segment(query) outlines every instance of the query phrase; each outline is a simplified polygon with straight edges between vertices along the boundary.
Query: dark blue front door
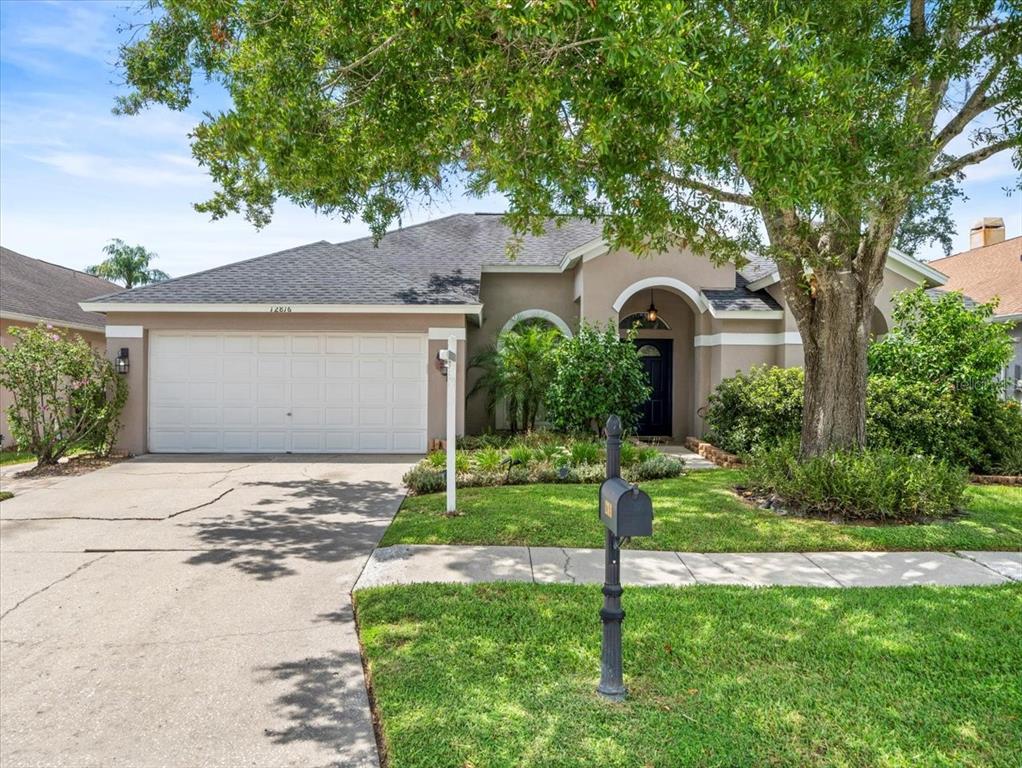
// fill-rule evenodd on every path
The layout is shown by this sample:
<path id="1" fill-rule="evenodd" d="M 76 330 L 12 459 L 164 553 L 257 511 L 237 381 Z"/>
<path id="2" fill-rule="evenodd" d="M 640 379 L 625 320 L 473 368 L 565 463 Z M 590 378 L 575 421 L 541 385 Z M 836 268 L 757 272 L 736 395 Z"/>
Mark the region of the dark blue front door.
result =
<path id="1" fill-rule="evenodd" d="M 637 339 L 635 343 L 653 391 L 642 407 L 637 431 L 640 436 L 668 436 L 672 434 L 672 363 L 673 341 L 669 339 Z"/>

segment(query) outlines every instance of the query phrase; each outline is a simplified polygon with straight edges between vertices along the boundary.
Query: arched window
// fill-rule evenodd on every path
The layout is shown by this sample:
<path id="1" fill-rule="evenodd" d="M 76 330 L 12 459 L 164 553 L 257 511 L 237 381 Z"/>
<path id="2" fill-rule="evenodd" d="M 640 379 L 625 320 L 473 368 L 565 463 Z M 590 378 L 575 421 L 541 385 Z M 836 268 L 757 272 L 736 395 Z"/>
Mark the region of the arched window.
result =
<path id="1" fill-rule="evenodd" d="M 651 322 L 648 318 L 645 312 L 637 312 L 628 315 L 621 319 L 619 325 L 620 329 L 625 330 L 630 330 L 635 327 L 646 330 L 652 329 L 661 330 L 670 330 L 670 326 L 663 318 L 658 316 L 656 320 Z"/>
<path id="2" fill-rule="evenodd" d="M 538 309 L 529 309 L 518 312 L 509 319 L 502 328 L 500 332 L 502 334 L 512 329 L 522 321 L 536 319 L 545 320 L 554 326 L 567 338 L 571 338 L 573 335 L 567 323 L 555 314 L 546 310 Z"/>
<path id="3" fill-rule="evenodd" d="M 638 351 L 638 355 L 641 357 L 657 358 L 661 357 L 661 351 L 656 347 L 649 344 L 639 346 Z"/>

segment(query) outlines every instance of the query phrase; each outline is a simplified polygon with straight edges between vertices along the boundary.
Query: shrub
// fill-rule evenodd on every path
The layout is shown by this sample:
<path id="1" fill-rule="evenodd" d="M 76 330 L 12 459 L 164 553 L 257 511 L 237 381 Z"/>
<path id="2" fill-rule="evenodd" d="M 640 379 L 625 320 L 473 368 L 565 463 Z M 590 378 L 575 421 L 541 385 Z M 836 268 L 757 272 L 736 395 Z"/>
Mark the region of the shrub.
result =
<path id="1" fill-rule="evenodd" d="M 439 470 L 445 469 L 447 459 L 445 450 L 435 450 L 428 454 L 425 460 L 429 467 Z"/>
<path id="2" fill-rule="evenodd" d="M 112 364 L 98 354 L 79 335 L 69 336 L 62 331 L 40 325 L 33 328 L 10 328 L 15 344 L 9 348 L 0 348 L 0 383 L 11 392 L 12 402 L 7 412 L 13 438 L 20 448 L 35 455 L 40 465 L 56 463 L 72 446 L 86 444 L 104 454 L 111 449 L 119 424 L 119 416 L 128 395 L 126 379 L 115 372 Z"/>
<path id="3" fill-rule="evenodd" d="M 634 330 L 623 341 L 615 324 L 608 324 L 605 329 L 583 322 L 577 335 L 561 342 L 555 353 L 556 373 L 546 395 L 546 416 L 561 431 L 598 434 L 610 414 L 619 414 L 626 429 L 633 428 L 637 422 L 638 410 L 651 392 L 646 374 L 634 343 Z"/>
<path id="4" fill-rule="evenodd" d="M 683 473 L 684 463 L 682 459 L 658 453 L 654 456 L 643 461 L 632 467 L 628 473 L 630 481 L 645 481 L 678 477 Z"/>
<path id="5" fill-rule="evenodd" d="M 420 462 L 407 471 L 402 479 L 406 487 L 415 494 L 424 494 L 437 492 L 445 490 L 446 486 L 445 473 L 430 466 L 425 462 Z"/>
<path id="6" fill-rule="evenodd" d="M 473 457 L 476 468 L 483 472 L 494 472 L 498 471 L 503 460 L 503 454 L 499 449 L 491 447 L 485 447 L 474 453 Z"/>
<path id="7" fill-rule="evenodd" d="M 622 467 L 628 467 L 638 462 L 639 458 L 639 448 L 634 443 L 624 440 L 620 447 L 620 459 Z"/>
<path id="8" fill-rule="evenodd" d="M 705 417 L 708 440 L 721 449 L 737 454 L 746 454 L 758 447 L 771 445 L 799 434 L 801 428 L 804 376 L 802 368 L 780 368 L 763 365 L 754 367 L 748 371 L 723 380 L 709 397 Z"/>
<path id="9" fill-rule="evenodd" d="M 526 445 L 522 444 L 514 444 L 508 450 L 508 457 L 511 458 L 513 463 L 519 465 L 526 466 L 532 462 L 534 457 L 534 453 L 533 449 Z"/>
<path id="10" fill-rule="evenodd" d="M 571 463 L 576 466 L 586 464 L 596 464 L 600 463 L 603 451 L 603 447 L 598 443 L 585 441 L 576 441 L 570 445 L 569 451 L 570 455 Z"/>
<path id="11" fill-rule="evenodd" d="M 851 520 L 906 521 L 948 516 L 960 509 L 968 477 L 965 469 L 928 457 L 901 453 L 886 449 L 867 449 L 832 453 L 825 456 L 799 461 L 796 441 L 786 441 L 775 448 L 755 451 L 749 464 L 747 474 L 749 487 L 755 492 L 770 495 L 785 508 L 806 515 L 837 517 Z"/>
<path id="12" fill-rule="evenodd" d="M 999 401 L 984 404 L 977 409 L 976 420 L 976 440 L 980 456 L 975 465 L 981 473 L 1016 475 L 1022 474 L 1022 410 L 1018 403 Z"/>

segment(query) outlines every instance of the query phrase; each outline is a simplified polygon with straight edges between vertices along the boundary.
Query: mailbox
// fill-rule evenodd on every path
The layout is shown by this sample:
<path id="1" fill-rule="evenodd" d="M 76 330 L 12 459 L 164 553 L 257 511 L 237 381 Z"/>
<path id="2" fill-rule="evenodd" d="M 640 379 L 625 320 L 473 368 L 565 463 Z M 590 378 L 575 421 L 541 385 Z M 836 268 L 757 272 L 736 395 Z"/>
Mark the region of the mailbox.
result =
<path id="1" fill-rule="evenodd" d="M 600 489 L 600 519 L 613 534 L 619 537 L 646 536 L 652 535 L 653 511 L 650 497 L 636 486 L 627 482 L 619 477 L 613 477 L 604 481 Z"/>

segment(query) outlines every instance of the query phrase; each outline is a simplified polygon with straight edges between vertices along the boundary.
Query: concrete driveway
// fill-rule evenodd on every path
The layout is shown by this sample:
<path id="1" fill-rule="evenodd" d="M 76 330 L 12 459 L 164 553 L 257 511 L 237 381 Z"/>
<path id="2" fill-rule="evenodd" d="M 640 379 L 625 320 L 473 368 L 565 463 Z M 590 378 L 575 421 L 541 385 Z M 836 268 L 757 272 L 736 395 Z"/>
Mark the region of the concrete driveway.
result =
<path id="1" fill-rule="evenodd" d="M 377 756 L 348 592 L 404 496 L 399 480 L 412 458 L 312 456 L 246 457 L 146 456 L 81 476 L 13 487 L 19 495 L 0 504 L 0 763 L 4 766 L 132 766 L 260 766 L 376 766 Z"/>

